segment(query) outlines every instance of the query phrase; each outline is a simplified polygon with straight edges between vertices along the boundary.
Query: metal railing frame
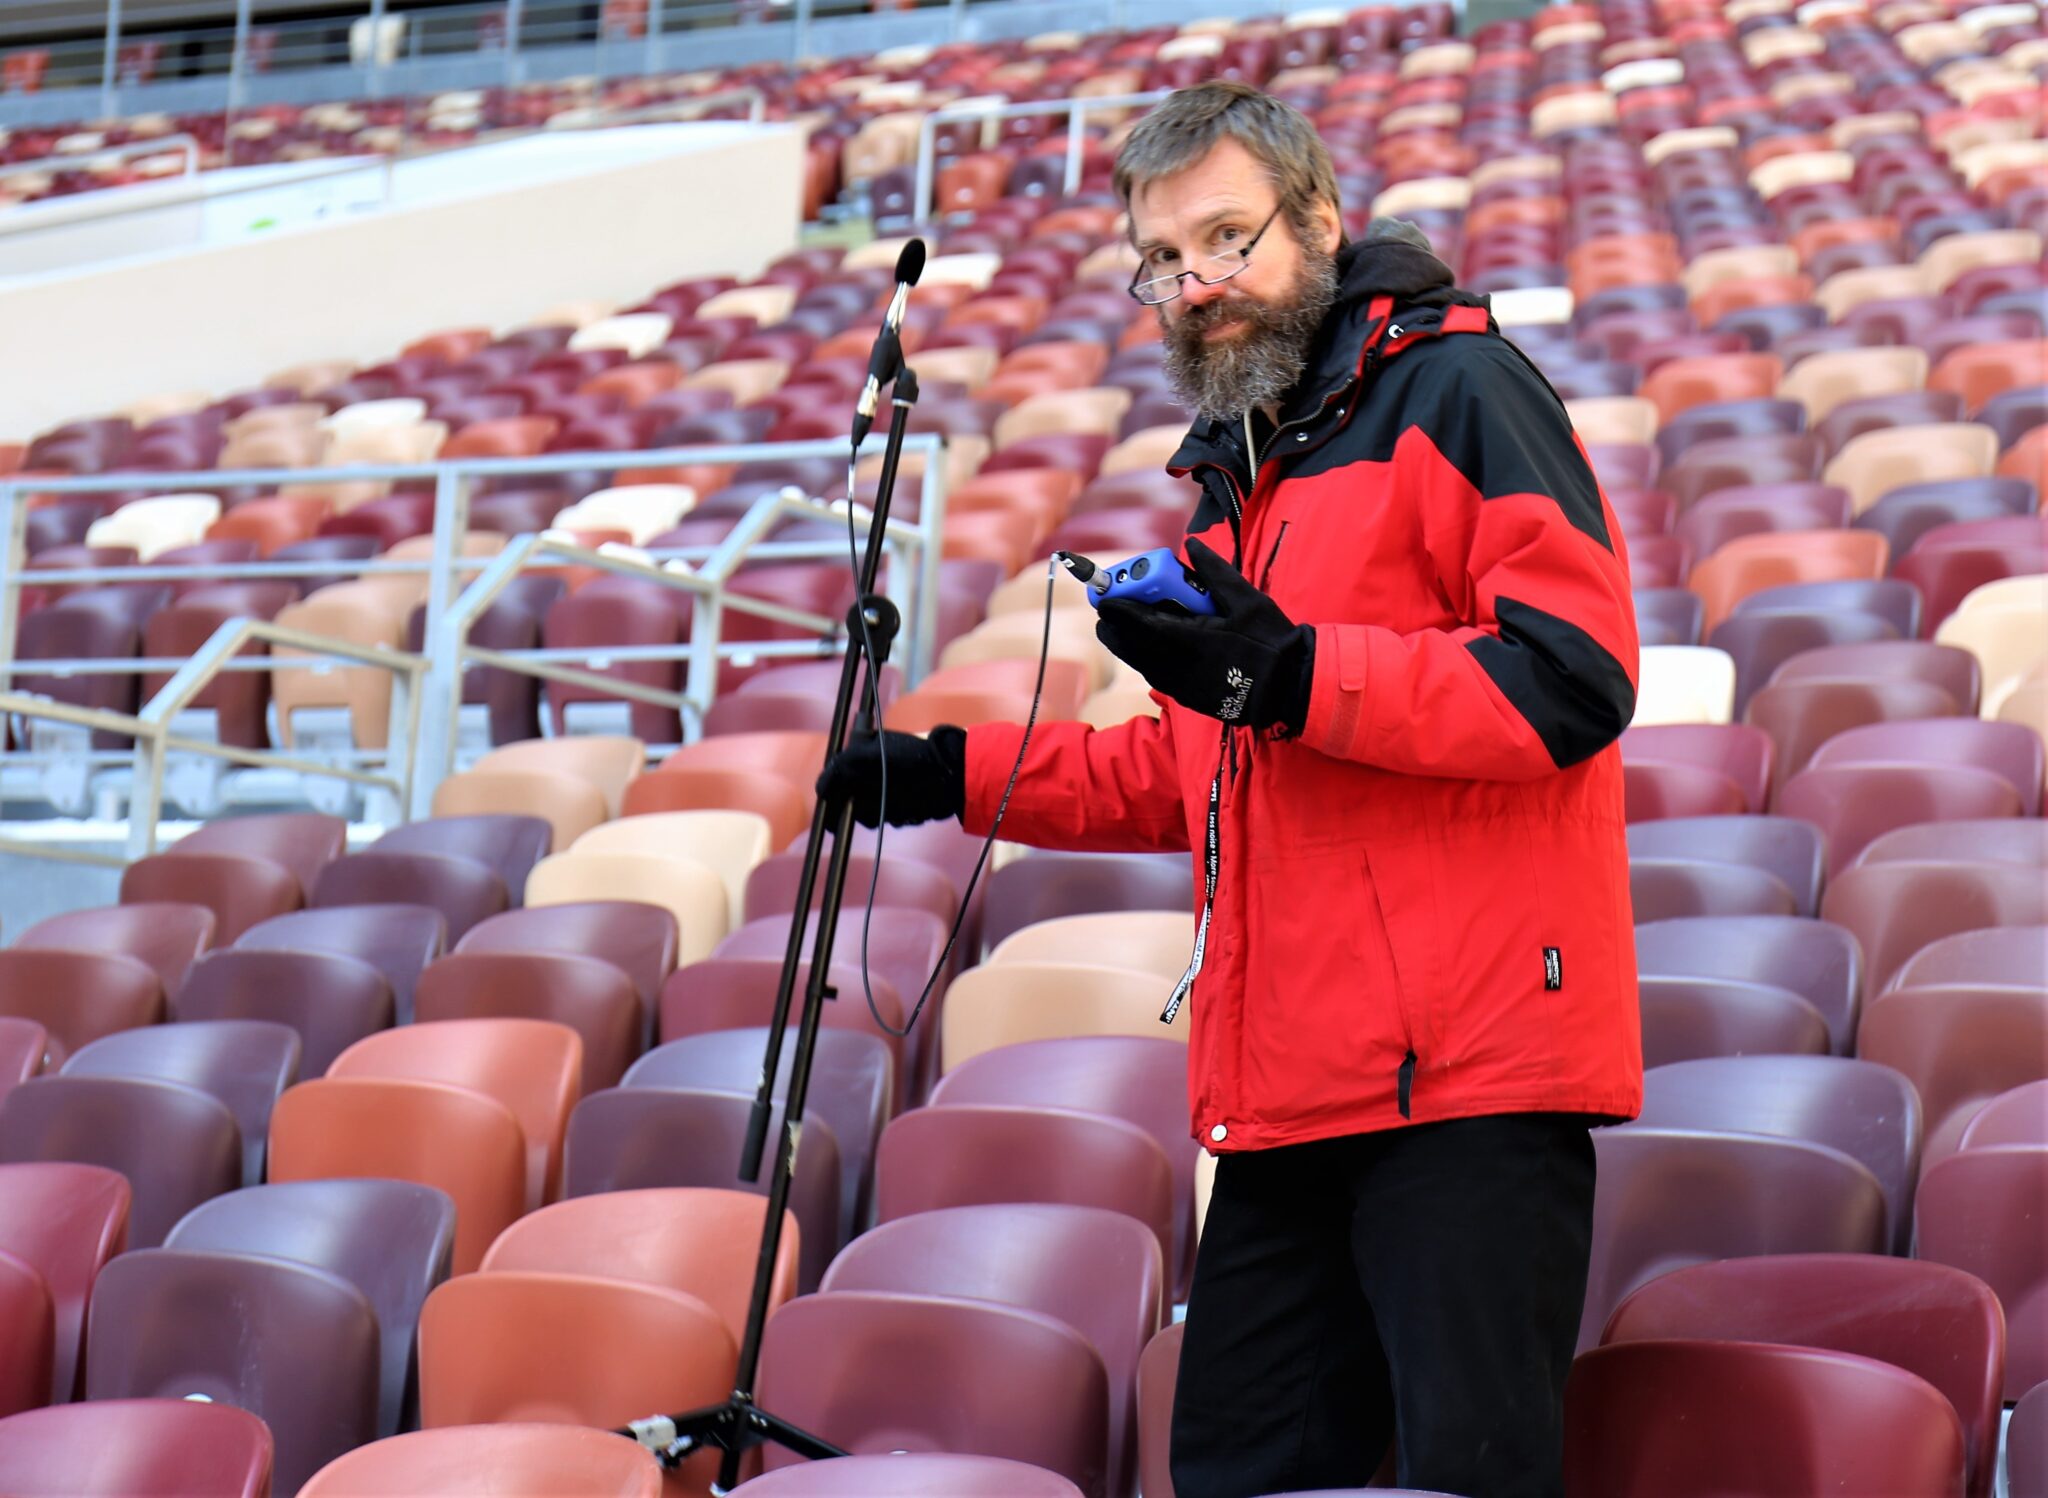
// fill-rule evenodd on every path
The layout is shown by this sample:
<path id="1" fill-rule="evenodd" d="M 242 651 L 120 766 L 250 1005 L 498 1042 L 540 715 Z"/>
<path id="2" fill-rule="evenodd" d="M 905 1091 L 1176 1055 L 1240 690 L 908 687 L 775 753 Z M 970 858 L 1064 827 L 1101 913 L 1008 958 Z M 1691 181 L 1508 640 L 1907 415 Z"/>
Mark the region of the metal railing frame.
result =
<path id="1" fill-rule="evenodd" d="M 918 137 L 914 199 L 914 220 L 921 223 L 930 221 L 935 190 L 937 129 L 944 124 L 976 121 L 991 123 L 1009 119 L 1042 115 L 1066 115 L 1069 120 L 1063 191 L 1070 195 L 1079 190 L 1084 156 L 1086 116 L 1093 112 L 1149 106 L 1165 99 L 1172 90 L 1157 90 L 1135 94 L 1099 97 L 1075 97 L 999 105 L 955 105 L 928 112 L 921 122 Z"/>
<path id="2" fill-rule="evenodd" d="M 0 712 L 135 736 L 137 759 L 131 794 L 129 848 L 150 847 L 161 812 L 164 756 L 172 749 L 255 766 L 321 773 L 390 789 L 407 818 L 427 815 L 436 786 L 453 769 L 465 665 L 482 665 L 595 688 L 608 695 L 673 708 L 683 714 L 685 739 L 694 738 L 712 698 L 722 657 L 829 654 L 812 641 L 726 641 L 722 634 L 726 609 L 834 636 L 846 623 L 728 590 L 743 560 L 839 557 L 840 542 L 767 542 L 777 523 L 791 516 L 848 522 L 862 535 L 872 521 L 865 507 L 813 501 L 791 489 L 763 494 L 719 545 L 640 554 L 588 549 L 545 534 L 520 536 L 490 559 L 458 554 L 477 479 L 542 476 L 600 468 L 617 473 L 694 463 L 731 464 L 846 455 L 845 443 L 823 439 L 318 469 L 256 469 L 194 473 L 115 473 L 69 478 L 0 476 L 5 545 L 0 554 Z M 95 583 L 423 573 L 427 578 L 424 655 L 374 649 L 249 619 L 228 620 L 190 660 L 37 660 L 34 674 L 133 674 L 159 667 L 174 673 L 137 716 L 76 707 L 11 690 L 11 678 L 28 665 L 15 657 L 22 588 Z M 432 555 L 422 561 L 261 563 L 216 566 L 27 568 L 28 496 L 65 494 L 424 479 L 435 485 Z M 382 775 L 314 760 L 172 736 L 168 725 L 221 671 L 292 669 L 339 657 L 407 672 Z M 510 579 L 531 566 L 568 564 L 649 580 L 691 595 L 691 637 L 686 645 L 504 652 L 469 644 L 468 630 Z M 907 676 L 914 683 L 931 669 L 946 493 L 943 435 L 919 433 L 903 445 L 924 458 L 919 521 L 889 524 L 891 547 L 916 563 L 906 568 Z M 578 669 L 567 660 L 687 660 L 685 689 L 676 694 Z M 241 648 L 259 640 L 316 652 L 311 660 L 238 658 Z M 392 752 L 403 760 L 403 774 L 389 774 Z M 0 850 L 35 851 L 16 844 L 0 843 Z"/>

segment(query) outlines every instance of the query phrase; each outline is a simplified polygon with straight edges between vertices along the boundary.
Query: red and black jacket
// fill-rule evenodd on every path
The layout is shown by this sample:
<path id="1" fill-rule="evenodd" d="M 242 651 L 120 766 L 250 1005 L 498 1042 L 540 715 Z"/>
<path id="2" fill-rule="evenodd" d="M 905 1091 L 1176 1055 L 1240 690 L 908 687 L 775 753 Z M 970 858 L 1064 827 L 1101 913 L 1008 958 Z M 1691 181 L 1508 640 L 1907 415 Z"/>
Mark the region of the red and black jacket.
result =
<path id="1" fill-rule="evenodd" d="M 1618 736 L 1633 712 L 1638 650 L 1623 538 L 1557 396 L 1432 255 L 1392 241 L 1370 241 L 1339 252 L 1345 291 L 1296 394 L 1259 439 L 1255 470 L 1240 426 L 1198 422 L 1170 466 L 1199 480 L 1205 492 L 1189 527 L 1316 634 L 1310 706 L 1299 734 L 1230 727 L 1165 701 L 1161 715 L 1098 731 L 1074 722 L 1039 726 L 1002 824 L 1005 838 L 1072 850 L 1205 849 L 1213 787 L 1218 787 L 1216 895 L 1192 1009 L 1190 1091 L 1195 1135 L 1215 1150 L 1260 1148 L 1453 1117 L 1524 1110 L 1634 1116 L 1641 1102 L 1641 1062 Z M 968 733 L 966 826 L 986 830 L 1016 758 L 1020 729 L 990 724 Z"/>

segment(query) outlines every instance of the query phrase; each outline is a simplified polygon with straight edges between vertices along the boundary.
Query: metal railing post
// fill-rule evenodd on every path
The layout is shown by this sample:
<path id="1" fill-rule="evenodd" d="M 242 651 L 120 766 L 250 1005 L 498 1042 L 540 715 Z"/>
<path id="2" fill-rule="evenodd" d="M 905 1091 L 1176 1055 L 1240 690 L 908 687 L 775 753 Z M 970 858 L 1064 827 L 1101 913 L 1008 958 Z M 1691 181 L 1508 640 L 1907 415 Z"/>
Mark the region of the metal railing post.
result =
<path id="1" fill-rule="evenodd" d="M 504 39 L 505 54 L 504 85 L 509 88 L 515 86 L 519 80 L 519 56 L 524 0 L 507 0 Z"/>
<path id="2" fill-rule="evenodd" d="M 795 0 L 795 16 L 792 31 L 792 51 L 793 61 L 800 62 L 809 54 L 809 40 L 814 0 Z"/>
<path id="3" fill-rule="evenodd" d="M 232 46 L 227 94 L 223 126 L 223 145 L 225 164 L 230 167 L 234 166 L 235 150 L 233 131 L 236 116 L 241 106 L 248 40 L 252 22 L 253 0 L 237 0 L 235 31 Z"/>
<path id="4" fill-rule="evenodd" d="M 102 78 L 101 112 L 103 117 L 112 118 L 118 116 L 119 53 L 122 15 L 122 0 L 108 0 Z"/>
<path id="5" fill-rule="evenodd" d="M 937 112 L 926 114 L 920 122 L 915 169 L 913 201 L 914 207 L 914 223 L 929 223 L 934 191 Z"/>
<path id="6" fill-rule="evenodd" d="M 664 21 L 664 0 L 650 0 L 646 22 L 647 32 L 644 65 L 645 70 L 650 76 L 661 71 L 662 33 Z"/>
<path id="7" fill-rule="evenodd" d="M 422 693 L 408 704 L 421 726 L 403 815 L 412 820 L 430 815 L 432 795 L 452 765 L 462 701 L 462 672 L 459 652 L 445 652 L 438 648 L 443 626 L 458 593 L 455 566 L 467 528 L 469 481 L 458 469 L 443 469 L 436 478 L 432 554 L 423 638 L 428 664 Z"/>
<path id="8" fill-rule="evenodd" d="M 1085 101 L 1076 98 L 1070 111 L 1063 188 L 1064 193 L 1070 196 L 1078 191 L 1081 179 L 1085 137 L 1085 123 L 1087 108 Z"/>
<path id="9" fill-rule="evenodd" d="M 4 549 L 0 549 L 0 692 L 9 689 L 16 648 L 24 570 L 26 563 L 27 496 L 14 484 L 0 480 L 0 516 L 5 522 Z"/>
<path id="10" fill-rule="evenodd" d="M 373 99 L 381 98 L 383 82 L 382 45 L 386 7 L 386 0 L 371 0 L 369 15 L 370 46 L 367 60 L 365 87 L 367 95 Z"/>
<path id="11" fill-rule="evenodd" d="M 914 688 L 933 669 L 947 491 L 944 447 L 926 455 L 920 495 L 919 527 L 924 537 L 918 553 L 912 619 L 910 658 L 906 670 L 907 684 Z"/>

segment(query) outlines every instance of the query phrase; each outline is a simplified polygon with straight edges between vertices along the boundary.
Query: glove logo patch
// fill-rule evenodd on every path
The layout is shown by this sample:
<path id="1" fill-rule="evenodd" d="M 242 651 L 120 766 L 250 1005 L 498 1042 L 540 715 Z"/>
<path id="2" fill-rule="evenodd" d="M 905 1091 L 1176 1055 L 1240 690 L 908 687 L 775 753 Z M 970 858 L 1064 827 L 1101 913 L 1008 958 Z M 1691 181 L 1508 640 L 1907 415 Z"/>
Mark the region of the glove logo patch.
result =
<path id="1" fill-rule="evenodd" d="M 1231 689 L 1230 693 L 1223 701 L 1217 715 L 1221 721 L 1234 721 L 1241 717 L 1247 703 L 1253 679 L 1236 666 L 1227 668 L 1225 675 L 1226 686 Z"/>

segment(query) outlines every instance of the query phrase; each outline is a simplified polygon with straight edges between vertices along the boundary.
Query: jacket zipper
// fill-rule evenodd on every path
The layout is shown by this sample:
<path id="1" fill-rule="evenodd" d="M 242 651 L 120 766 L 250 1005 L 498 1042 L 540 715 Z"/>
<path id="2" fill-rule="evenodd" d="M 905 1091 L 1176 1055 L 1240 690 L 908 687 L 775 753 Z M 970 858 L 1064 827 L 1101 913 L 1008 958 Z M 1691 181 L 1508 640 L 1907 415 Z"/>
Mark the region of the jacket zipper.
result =
<path id="1" fill-rule="evenodd" d="M 1262 571 L 1258 586 L 1261 591 L 1268 591 L 1271 574 L 1292 520 L 1287 520 L 1282 523 Z"/>

